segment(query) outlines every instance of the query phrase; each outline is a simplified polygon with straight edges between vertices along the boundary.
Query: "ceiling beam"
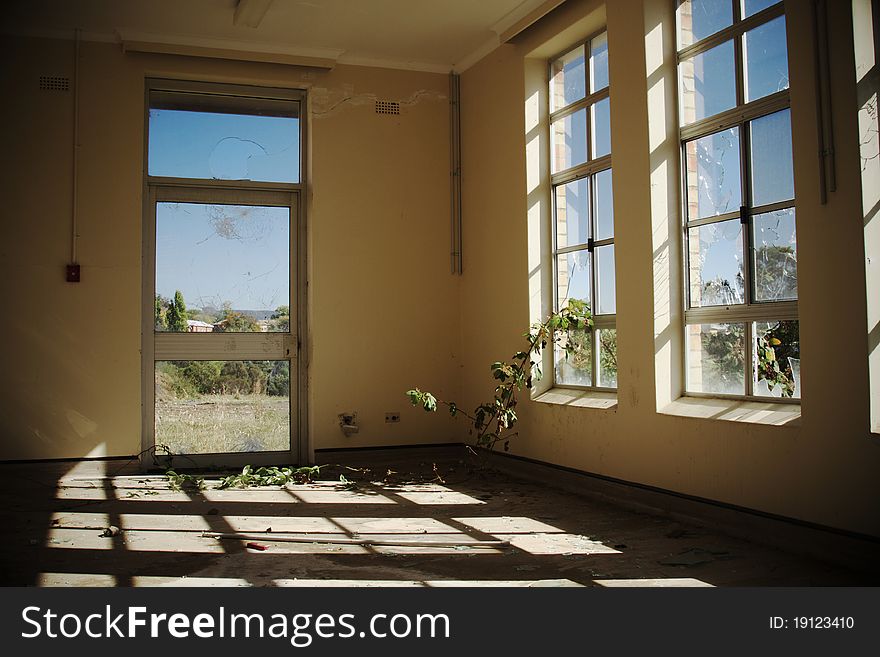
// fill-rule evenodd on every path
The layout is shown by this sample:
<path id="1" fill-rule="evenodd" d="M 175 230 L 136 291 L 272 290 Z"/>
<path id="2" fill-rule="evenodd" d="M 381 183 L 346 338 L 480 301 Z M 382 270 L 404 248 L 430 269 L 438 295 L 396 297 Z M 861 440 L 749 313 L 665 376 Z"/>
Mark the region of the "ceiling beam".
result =
<path id="1" fill-rule="evenodd" d="M 121 31 L 118 34 L 124 53 L 150 53 L 242 61 L 270 63 L 328 69 L 333 69 L 342 51 L 333 49 L 292 47 L 275 44 L 260 44 L 250 41 L 237 41 L 221 39 L 211 39 L 180 35 L 162 35 Z"/>
<path id="2" fill-rule="evenodd" d="M 261 23 L 273 0 L 239 0 L 234 13 L 233 22 L 234 26 L 244 26 L 252 28 L 257 28 Z"/>

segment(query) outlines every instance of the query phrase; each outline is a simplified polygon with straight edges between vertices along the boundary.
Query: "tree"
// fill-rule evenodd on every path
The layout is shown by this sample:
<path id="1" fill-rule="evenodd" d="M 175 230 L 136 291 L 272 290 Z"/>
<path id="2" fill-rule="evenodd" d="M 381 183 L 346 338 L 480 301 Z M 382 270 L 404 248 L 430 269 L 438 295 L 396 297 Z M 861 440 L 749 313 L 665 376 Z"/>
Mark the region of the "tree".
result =
<path id="1" fill-rule="evenodd" d="M 201 361 L 195 360 L 187 363 L 183 370 L 183 374 L 192 385 L 197 392 L 201 394 L 213 394 L 219 391 L 219 379 L 223 363 L 219 361 Z"/>
<path id="2" fill-rule="evenodd" d="M 734 323 L 715 327 L 701 334 L 702 348 L 709 358 L 704 364 L 709 371 L 703 373 L 707 380 L 715 380 L 718 387 L 722 390 L 734 389 L 740 386 L 745 365 L 745 339 L 744 324 Z M 714 365 L 714 371 L 707 366 Z"/>
<path id="3" fill-rule="evenodd" d="M 794 394 L 796 384 L 790 359 L 799 359 L 799 326 L 797 321 L 779 321 L 774 326 L 769 326 L 764 334 L 757 337 L 756 344 L 757 361 L 756 372 L 758 382 L 765 382 L 770 392 L 778 385 L 782 396 L 791 398 Z"/>
<path id="4" fill-rule="evenodd" d="M 180 332 L 186 332 L 188 329 L 188 317 L 185 302 L 181 291 L 175 291 L 174 299 L 170 304 L 167 314 L 167 323 L 169 331 Z"/>
<path id="5" fill-rule="evenodd" d="M 762 247 L 756 250 L 756 289 L 759 300 L 769 300 L 792 299 L 797 298 L 797 257 L 793 247 L 773 245 Z"/>
<path id="6" fill-rule="evenodd" d="M 470 414 L 464 411 L 454 402 L 438 399 L 431 393 L 415 388 L 406 392 L 413 406 L 422 406 L 427 412 L 435 412 L 439 404 L 446 406 L 452 417 L 464 417 L 472 423 L 472 431 L 476 432 L 476 445 L 490 448 L 502 441 L 506 452 L 510 438 L 517 434 L 511 430 L 518 420 L 516 409 L 518 392 L 525 388 L 531 389 L 533 382 L 541 377 L 540 362 L 541 352 L 556 345 L 565 350 L 567 357 L 577 358 L 582 347 L 575 337 L 592 331 L 594 324 L 587 302 L 576 299 L 569 299 L 567 306 L 559 311 L 552 313 L 545 321 L 533 324 L 524 336 L 528 341 L 526 349 L 515 353 L 512 357 L 512 362 L 497 361 L 491 365 L 493 379 L 497 381 L 494 398 L 481 404 Z"/>
<path id="7" fill-rule="evenodd" d="M 215 330 L 221 332 L 260 332 L 261 330 L 259 325 L 254 318 L 232 309 L 230 304 L 227 302 L 218 316 L 218 320 L 215 326 Z"/>
<path id="8" fill-rule="evenodd" d="M 600 370 L 602 374 L 602 379 L 616 382 L 618 369 L 617 358 L 617 333 L 616 329 L 599 330 L 600 360 Z"/>
<path id="9" fill-rule="evenodd" d="M 154 316 L 155 320 L 155 330 L 160 331 L 167 331 L 168 329 L 167 315 L 169 304 L 169 300 L 158 294 L 155 297 L 155 312 Z"/>
<path id="10" fill-rule="evenodd" d="M 271 396 L 278 396 L 287 397 L 290 393 L 290 372 L 289 361 L 285 360 L 281 361 L 277 361 L 273 366 L 268 376 L 267 387 L 266 393 Z"/>
<path id="11" fill-rule="evenodd" d="M 228 361 L 223 364 L 220 372 L 219 383 L 221 392 L 225 394 L 263 394 L 266 389 L 267 374 L 264 368 L 252 361 Z"/>
<path id="12" fill-rule="evenodd" d="M 290 313 L 289 306 L 283 305 L 277 308 L 273 313 L 271 317 L 272 321 L 272 327 L 274 331 L 283 332 L 289 332 L 290 328 Z"/>

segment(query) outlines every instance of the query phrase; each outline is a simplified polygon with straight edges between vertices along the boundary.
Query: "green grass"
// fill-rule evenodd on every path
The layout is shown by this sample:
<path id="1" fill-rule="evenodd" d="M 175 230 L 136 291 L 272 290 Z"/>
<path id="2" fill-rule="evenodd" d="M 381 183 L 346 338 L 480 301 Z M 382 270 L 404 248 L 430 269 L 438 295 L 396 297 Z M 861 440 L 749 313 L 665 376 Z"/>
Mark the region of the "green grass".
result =
<path id="1" fill-rule="evenodd" d="M 167 445 L 173 454 L 185 454 L 270 451 L 287 451 L 289 446 L 290 407 L 288 397 L 272 397 L 265 395 L 205 395 L 192 398 L 166 398 L 156 400 L 155 443 Z"/>

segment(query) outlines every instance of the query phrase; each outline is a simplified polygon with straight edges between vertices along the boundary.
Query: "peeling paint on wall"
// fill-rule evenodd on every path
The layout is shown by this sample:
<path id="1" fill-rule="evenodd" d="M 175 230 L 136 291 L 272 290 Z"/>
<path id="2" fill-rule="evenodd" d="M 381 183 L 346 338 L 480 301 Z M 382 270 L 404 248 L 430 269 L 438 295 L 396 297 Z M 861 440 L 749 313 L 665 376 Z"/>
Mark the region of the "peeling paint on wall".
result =
<path id="1" fill-rule="evenodd" d="M 422 89 L 413 92 L 409 97 L 398 99 L 384 97 L 380 98 L 377 94 L 371 93 L 355 94 L 353 85 L 344 85 L 339 88 L 332 89 L 313 87 L 310 92 L 311 96 L 311 115 L 316 118 L 326 118 L 337 114 L 346 108 L 373 104 L 379 100 L 397 102 L 402 107 L 411 107 L 425 101 L 447 101 L 449 96 L 436 90 Z"/>

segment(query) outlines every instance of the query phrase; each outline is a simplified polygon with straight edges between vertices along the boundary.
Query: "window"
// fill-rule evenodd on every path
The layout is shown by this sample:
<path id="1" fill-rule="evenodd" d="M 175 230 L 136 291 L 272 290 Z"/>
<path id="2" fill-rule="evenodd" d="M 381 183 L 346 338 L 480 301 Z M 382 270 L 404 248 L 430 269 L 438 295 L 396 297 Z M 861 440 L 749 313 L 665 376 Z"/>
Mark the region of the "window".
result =
<path id="1" fill-rule="evenodd" d="M 224 180 L 244 180 L 283 183 L 298 183 L 300 174 L 300 150 L 299 99 L 291 93 L 291 99 L 230 95 L 236 91 L 253 94 L 254 90 L 229 86 L 225 89 L 210 87 L 216 93 L 190 93 L 185 87 L 166 83 L 167 89 L 151 89 L 149 97 L 149 114 L 148 175 L 154 177 Z"/>
<path id="2" fill-rule="evenodd" d="M 607 33 L 600 33 L 550 61 L 550 112 L 551 178 L 553 209 L 553 246 L 554 306 L 557 311 L 566 306 L 570 299 L 578 299 L 587 303 L 594 317 L 594 331 L 574 331 L 569 338 L 576 348 L 570 353 L 558 346 L 554 357 L 555 385 L 614 389 L 617 384 L 617 362 L 614 235 L 610 130 L 610 102 Z"/>
<path id="3" fill-rule="evenodd" d="M 153 79 L 147 81 L 147 126 L 143 334 L 144 450 L 164 448 L 187 457 L 189 463 L 229 464 L 285 462 L 306 462 L 304 372 L 299 366 L 297 348 L 306 332 L 303 311 L 305 258 L 302 157 L 305 128 L 300 118 L 306 95 L 298 90 Z"/>
<path id="4" fill-rule="evenodd" d="M 677 12 L 680 135 L 683 176 L 683 221 L 686 292 L 685 325 L 686 394 L 728 395 L 749 398 L 796 398 L 800 397 L 797 265 L 797 250 L 785 14 L 781 0 L 678 0 Z"/>

